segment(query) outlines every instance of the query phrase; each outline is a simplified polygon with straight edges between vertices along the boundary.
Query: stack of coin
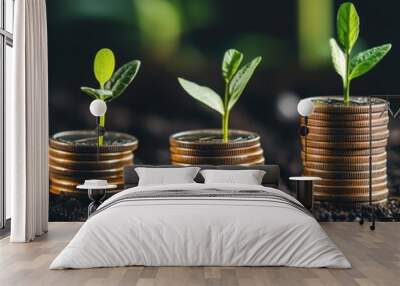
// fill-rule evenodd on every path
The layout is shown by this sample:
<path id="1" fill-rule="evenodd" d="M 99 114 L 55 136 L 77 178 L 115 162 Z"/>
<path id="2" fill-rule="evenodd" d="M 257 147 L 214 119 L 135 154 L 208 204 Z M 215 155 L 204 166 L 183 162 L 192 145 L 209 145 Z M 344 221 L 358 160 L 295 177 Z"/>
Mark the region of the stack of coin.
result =
<path id="1" fill-rule="evenodd" d="M 87 131 L 68 131 L 58 133 L 51 137 L 49 145 L 50 187 L 50 192 L 57 195 L 72 196 L 87 196 L 87 193 L 76 189 L 76 186 L 89 179 L 103 179 L 108 181 L 108 183 L 118 185 L 117 189 L 110 191 L 110 193 L 114 193 L 123 189 L 123 167 L 133 164 L 134 152 L 138 146 L 138 140 L 134 137 L 127 134 L 112 132 L 105 133 L 105 144 L 99 147 L 99 153 L 97 153 L 96 137 L 95 132 Z"/>
<path id="2" fill-rule="evenodd" d="M 175 165 L 252 165 L 263 164 L 265 160 L 262 147 L 261 149 L 260 136 L 252 132 L 237 130 L 230 130 L 228 142 L 223 142 L 221 131 L 217 129 L 202 129 L 182 132 L 175 134 L 170 137 L 170 149 L 171 163 Z"/>
<path id="3" fill-rule="evenodd" d="M 377 203 L 386 202 L 388 194 L 386 169 L 387 161 L 386 148 L 389 136 L 388 123 L 389 119 L 385 100 L 377 98 L 372 98 L 372 130 L 370 134 L 368 98 L 357 98 L 348 105 L 343 104 L 342 99 L 333 97 L 327 98 L 321 97 L 312 99 L 315 107 L 314 111 L 307 120 L 308 131 L 307 140 L 301 135 L 301 144 L 302 150 L 301 154 L 304 173 L 306 175 L 322 177 L 322 180 L 315 182 L 314 193 L 316 201 L 333 203 L 340 205 L 351 205 L 368 203 L 369 199 L 370 135 L 372 139 L 372 165 L 372 202 Z M 305 125 L 305 118 L 300 118 L 301 125 Z"/>

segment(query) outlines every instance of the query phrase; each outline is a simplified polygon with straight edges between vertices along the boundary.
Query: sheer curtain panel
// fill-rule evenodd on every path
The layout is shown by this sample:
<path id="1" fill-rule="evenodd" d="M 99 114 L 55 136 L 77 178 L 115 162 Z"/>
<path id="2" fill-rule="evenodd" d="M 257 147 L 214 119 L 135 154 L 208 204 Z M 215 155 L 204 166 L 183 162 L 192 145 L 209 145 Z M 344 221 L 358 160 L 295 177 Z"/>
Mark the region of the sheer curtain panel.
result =
<path id="1" fill-rule="evenodd" d="M 28 242 L 47 231 L 48 224 L 48 81 L 47 32 L 46 9 L 45 0 L 16 0 L 15 8 L 14 58 L 15 62 L 13 76 L 13 94 L 6 99 L 6 135 L 6 164 L 7 168 L 6 181 L 6 187 L 11 188 L 12 207 L 11 214 L 11 233 L 10 242 Z"/>

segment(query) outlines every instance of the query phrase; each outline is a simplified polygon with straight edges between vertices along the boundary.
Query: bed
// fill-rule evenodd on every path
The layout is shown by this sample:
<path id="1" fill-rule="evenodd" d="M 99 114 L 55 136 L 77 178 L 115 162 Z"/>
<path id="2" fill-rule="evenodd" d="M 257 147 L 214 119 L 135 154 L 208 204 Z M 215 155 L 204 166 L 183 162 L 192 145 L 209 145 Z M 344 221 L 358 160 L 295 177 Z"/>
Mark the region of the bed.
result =
<path id="1" fill-rule="evenodd" d="M 50 265 L 50 269 L 108 267 L 140 265 L 149 266 L 272 266 L 350 268 L 350 264 L 343 254 L 331 240 L 310 213 L 294 198 L 279 190 L 279 167 L 274 165 L 266 165 L 254 167 L 198 166 L 203 169 L 234 169 L 241 170 L 258 169 L 266 172 L 262 179 L 262 185 L 226 184 L 204 184 L 200 174 L 195 177 L 196 183 L 143 186 L 138 186 L 139 179 L 134 166 L 126 167 L 124 171 L 125 190 L 106 200 L 81 228 L 72 240 Z"/>

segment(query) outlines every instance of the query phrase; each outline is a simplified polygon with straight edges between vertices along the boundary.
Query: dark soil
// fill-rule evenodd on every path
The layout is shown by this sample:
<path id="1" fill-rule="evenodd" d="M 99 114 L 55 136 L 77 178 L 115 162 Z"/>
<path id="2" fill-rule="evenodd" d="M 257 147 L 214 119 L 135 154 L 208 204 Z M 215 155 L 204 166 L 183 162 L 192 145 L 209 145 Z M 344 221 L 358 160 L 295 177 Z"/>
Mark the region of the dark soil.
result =
<path id="1" fill-rule="evenodd" d="M 77 198 L 57 196 L 50 194 L 50 202 L 49 221 L 85 221 L 87 217 L 87 207 L 90 202 L 87 198 Z M 361 217 L 361 209 L 338 207 L 331 205 L 320 204 L 322 205 L 315 205 L 314 210 L 314 215 L 318 221 L 349 221 L 347 222 L 358 221 Z M 388 203 L 382 206 L 376 207 L 376 215 L 380 218 L 384 218 L 385 221 L 400 217 L 400 201 L 399 197 L 389 198 Z"/>
<path id="2" fill-rule="evenodd" d="M 314 215 L 318 221 L 358 221 L 361 217 L 361 208 L 347 207 L 338 207 L 334 205 L 330 204 L 316 204 L 314 207 Z M 376 206 L 375 213 L 378 218 L 382 218 L 386 221 L 396 218 L 400 218 L 400 197 L 390 197 L 385 205 Z"/>

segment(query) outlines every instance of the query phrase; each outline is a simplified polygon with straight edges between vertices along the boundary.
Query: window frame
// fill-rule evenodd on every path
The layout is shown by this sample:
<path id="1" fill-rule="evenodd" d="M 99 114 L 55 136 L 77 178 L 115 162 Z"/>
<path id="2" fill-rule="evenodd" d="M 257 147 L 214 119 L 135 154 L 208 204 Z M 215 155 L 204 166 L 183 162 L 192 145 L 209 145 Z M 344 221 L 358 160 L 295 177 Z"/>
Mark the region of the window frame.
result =
<path id="1" fill-rule="evenodd" d="M 6 25 L 7 17 L 11 16 L 6 14 L 6 1 L 11 1 L 13 6 L 12 10 L 14 14 L 15 0 L 0 0 L 0 10 L 1 14 L 0 29 L 0 97 L 0 167 L 0 227 L 1 233 L 8 229 L 10 224 L 6 217 L 6 200 L 5 177 L 5 130 L 6 126 L 5 121 L 5 115 L 6 79 L 6 58 L 7 60 L 6 47 L 8 46 L 12 48 L 13 46 L 13 34 L 8 31 Z"/>

